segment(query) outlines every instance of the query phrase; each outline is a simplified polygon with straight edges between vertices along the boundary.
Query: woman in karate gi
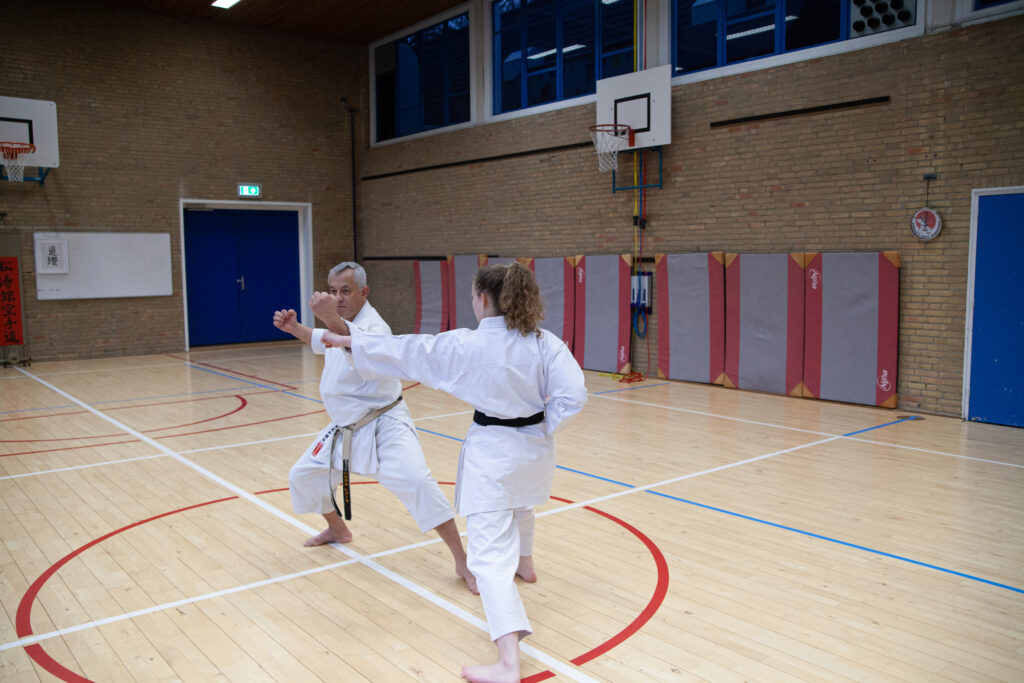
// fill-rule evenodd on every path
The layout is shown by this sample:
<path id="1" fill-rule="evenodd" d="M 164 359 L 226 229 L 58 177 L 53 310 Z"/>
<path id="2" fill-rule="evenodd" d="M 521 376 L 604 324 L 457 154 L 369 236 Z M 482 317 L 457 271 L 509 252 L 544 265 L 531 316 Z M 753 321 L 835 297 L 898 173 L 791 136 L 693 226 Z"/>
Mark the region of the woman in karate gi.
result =
<path id="1" fill-rule="evenodd" d="M 483 267 L 475 276 L 472 289 L 473 309 L 479 324 L 477 330 L 459 329 L 435 335 L 390 336 L 357 334 L 348 337 L 327 332 L 322 339 L 326 344 L 351 348 L 353 364 L 365 376 L 391 376 L 416 381 L 451 394 L 477 409 L 460 453 L 456 493 L 456 511 L 467 518 L 468 566 L 476 578 L 492 639 L 498 647 L 499 661 L 490 665 L 463 667 L 462 677 L 477 682 L 520 681 L 519 640 L 532 632 L 514 580 L 517 574 L 530 583 L 536 580 L 532 555 L 534 528 L 533 507 L 548 501 L 555 467 L 554 435 L 587 401 L 583 373 L 565 344 L 556 336 L 536 326 L 543 317 L 543 303 L 531 270 L 516 264 Z"/>

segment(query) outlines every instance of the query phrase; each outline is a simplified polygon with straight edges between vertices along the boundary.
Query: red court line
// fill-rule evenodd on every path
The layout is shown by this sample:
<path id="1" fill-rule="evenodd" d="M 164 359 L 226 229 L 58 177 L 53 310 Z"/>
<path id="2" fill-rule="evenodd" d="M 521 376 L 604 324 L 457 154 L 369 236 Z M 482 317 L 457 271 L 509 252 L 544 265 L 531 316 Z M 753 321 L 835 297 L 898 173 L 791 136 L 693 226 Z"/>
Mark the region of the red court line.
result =
<path id="1" fill-rule="evenodd" d="M 31 451 L 7 453 L 0 454 L 0 457 L 7 457 L 33 454 L 48 453 L 53 453 L 86 448 L 97 448 L 105 446 L 116 445 L 131 443 L 137 443 L 138 439 L 132 438 L 123 441 L 89 444 L 52 449 L 46 449 Z"/>
<path id="2" fill-rule="evenodd" d="M 632 636 L 653 616 L 661 605 L 667 592 L 669 577 L 667 562 L 657 545 L 648 537 L 637 529 L 619 518 L 590 506 L 583 506 L 587 510 L 613 521 L 632 533 L 646 546 L 654 559 L 658 572 L 658 577 L 652 598 L 642 612 L 622 630 L 604 642 L 571 660 L 573 664 L 580 665 L 606 653 Z M 127 525 L 91 541 L 69 553 L 45 570 L 28 588 L 19 603 L 16 615 L 16 632 L 19 639 L 33 635 L 31 623 L 31 611 L 37 596 L 43 586 L 58 570 L 84 551 L 116 535 L 149 522 L 174 514 L 221 502 L 236 500 L 237 495 L 205 502 L 167 512 Z M 88 679 L 65 667 L 52 658 L 39 643 L 25 646 L 26 653 L 45 670 L 61 680 L 79 683 L 93 683 Z M 535 683 L 554 677 L 556 673 L 546 670 L 522 679 L 520 683 Z M 574 501 L 551 495 L 551 499 L 570 504 Z M 288 487 L 259 492 L 257 494 L 286 491 Z M 374 481 L 354 482 L 364 484 L 379 483 Z M 448 484 L 452 482 L 438 482 Z"/>
<path id="3" fill-rule="evenodd" d="M 240 428 L 301 417 L 317 414 L 324 414 L 323 408 L 305 413 L 263 420 L 244 424 L 219 427 L 214 429 L 202 430 L 180 434 L 167 435 L 156 437 L 162 439 L 173 438 L 190 435 Z"/>
<path id="4" fill-rule="evenodd" d="M 280 393 L 280 390 L 270 389 L 263 389 L 229 394 L 225 393 L 219 396 L 208 396 L 193 398 L 188 398 L 172 401 L 162 401 L 158 402 L 104 407 L 104 412 L 109 412 L 165 405 L 172 405 L 182 403 L 192 403 L 201 401 L 214 400 L 234 396 L 250 396 L 268 393 Z M 87 413 L 87 410 L 75 410 L 66 412 L 35 415 L 0 419 L 0 422 L 6 422 L 66 416 Z M 94 407 L 101 404 L 93 404 Z"/>
<path id="5" fill-rule="evenodd" d="M 40 575 L 28 588 L 19 604 L 16 616 L 16 629 L 19 639 L 33 634 L 31 623 L 31 612 L 33 604 L 42 586 L 66 563 L 81 553 L 105 540 L 130 529 L 171 514 L 237 498 L 237 497 L 219 499 L 160 514 L 123 527 L 98 538 L 78 548 L 59 560 Z M 46 671 L 63 680 L 78 683 L 90 681 L 55 661 L 38 643 L 25 647 L 26 653 Z"/>
<path id="6" fill-rule="evenodd" d="M 321 414 L 321 410 L 320 410 L 277 418 L 272 418 L 265 420 L 248 423 L 186 433 L 158 436 L 154 438 L 158 439 L 167 439 L 190 435 L 206 433 L 246 427 L 316 414 Z M 88 448 L 127 443 L 137 442 L 139 439 L 128 439 L 130 440 L 116 442 L 96 444 L 90 444 L 78 446 L 53 449 L 45 449 L 34 451 L 0 454 L 0 457 L 44 453 L 52 453 L 83 448 Z"/>
<path id="7" fill-rule="evenodd" d="M 239 399 L 240 405 L 234 409 L 226 413 L 194 422 L 160 428 L 141 431 L 145 434 L 190 426 L 224 418 L 240 411 L 247 406 L 247 401 L 240 395 L 214 397 L 217 398 L 229 398 L 233 397 Z M 105 438 L 111 438 L 124 435 L 124 431 L 114 434 L 38 439 L 6 440 L 0 440 L 0 443 L 37 443 L 41 442 L 45 443 L 61 441 L 94 439 Z M 199 400 L 209 400 L 207 399 L 196 399 Z M 88 411 L 78 411 L 83 413 Z M 163 404 L 153 404 L 156 405 L 165 405 Z"/>
<path id="8" fill-rule="evenodd" d="M 199 361 L 193 360 L 186 358 L 180 358 L 170 354 L 166 354 L 170 357 L 174 359 L 231 373 L 236 375 L 287 388 L 287 389 L 296 390 L 299 388 L 293 386 L 281 383 L 253 375 L 251 375 L 234 370 Z"/>

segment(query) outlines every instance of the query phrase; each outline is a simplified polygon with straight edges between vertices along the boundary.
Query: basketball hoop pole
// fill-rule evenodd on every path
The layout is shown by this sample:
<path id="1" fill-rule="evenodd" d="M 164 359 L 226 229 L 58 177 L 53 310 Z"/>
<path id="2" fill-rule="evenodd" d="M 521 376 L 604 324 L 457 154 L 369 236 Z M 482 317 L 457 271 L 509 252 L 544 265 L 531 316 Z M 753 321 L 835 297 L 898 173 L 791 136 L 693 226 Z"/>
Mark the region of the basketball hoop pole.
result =
<path id="1" fill-rule="evenodd" d="M 641 185 L 624 186 L 620 187 L 616 185 L 616 170 L 612 168 L 612 177 L 613 193 L 621 191 L 644 189 L 654 188 L 661 189 L 663 184 L 663 153 L 661 145 L 653 148 L 658 153 L 658 179 L 657 183 L 653 183 Z M 642 154 L 645 150 L 638 150 Z"/>

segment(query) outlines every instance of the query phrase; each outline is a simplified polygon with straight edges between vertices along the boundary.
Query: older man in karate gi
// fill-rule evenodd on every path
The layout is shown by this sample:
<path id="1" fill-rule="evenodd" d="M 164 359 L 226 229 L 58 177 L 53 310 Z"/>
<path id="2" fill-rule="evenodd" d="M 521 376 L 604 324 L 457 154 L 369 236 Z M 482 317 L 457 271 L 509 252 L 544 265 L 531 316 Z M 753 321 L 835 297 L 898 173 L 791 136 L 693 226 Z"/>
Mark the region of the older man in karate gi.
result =
<path id="1" fill-rule="evenodd" d="M 434 528 L 453 554 L 457 574 L 472 592 L 477 593 L 475 577 L 467 568 L 465 553 L 451 506 L 427 467 L 409 410 L 402 398 L 401 382 L 393 378 L 364 379 L 352 366 L 341 349 L 326 348 L 320 339 L 326 330 L 309 328 L 298 322 L 296 312 L 290 309 L 274 312 L 274 326 L 309 344 L 315 353 L 326 355 L 319 391 L 331 420 L 292 468 L 288 478 L 294 513 L 322 513 L 328 528 L 305 541 L 304 546 L 351 542 L 353 534 L 337 511 L 333 493 L 342 477 L 342 459 L 346 450 L 350 453 L 349 471 L 374 477 L 406 506 L 423 533 Z M 329 292 L 315 292 L 310 301 L 311 308 L 329 329 L 340 334 L 391 334 L 391 329 L 369 302 L 365 269 L 353 262 L 343 262 L 332 268 L 328 276 Z"/>

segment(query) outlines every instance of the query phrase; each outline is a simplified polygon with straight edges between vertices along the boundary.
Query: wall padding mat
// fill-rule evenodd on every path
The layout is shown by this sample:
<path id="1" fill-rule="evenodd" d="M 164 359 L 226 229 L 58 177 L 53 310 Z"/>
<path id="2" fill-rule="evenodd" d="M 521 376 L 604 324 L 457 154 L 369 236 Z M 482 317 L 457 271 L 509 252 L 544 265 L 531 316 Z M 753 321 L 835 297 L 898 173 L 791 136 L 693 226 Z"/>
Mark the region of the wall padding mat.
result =
<path id="1" fill-rule="evenodd" d="M 449 314 L 449 306 L 448 265 L 446 261 L 414 261 L 415 297 L 415 319 L 414 334 L 434 334 L 448 330 Z"/>
<path id="2" fill-rule="evenodd" d="M 576 260 L 575 277 L 575 315 L 573 353 L 581 368 L 598 371 L 626 373 L 630 371 L 630 349 L 631 335 L 629 302 L 630 288 L 631 254 L 616 255 L 578 256 Z"/>
<path id="3" fill-rule="evenodd" d="M 809 253 L 805 255 L 805 307 L 804 396 L 824 399 L 894 408 L 898 403 L 897 383 L 899 279 L 900 255 L 896 252 L 866 252 L 862 253 Z"/>
<path id="4" fill-rule="evenodd" d="M 724 385 L 732 387 L 799 396 L 803 396 L 804 268 L 804 253 L 785 254 L 725 254 L 726 341 Z"/>
<path id="5" fill-rule="evenodd" d="M 659 254 L 655 256 L 655 277 L 658 330 L 658 377 L 717 384 L 725 382 L 725 317 L 724 254 L 720 252 L 684 254 Z"/>
<path id="6" fill-rule="evenodd" d="M 449 255 L 447 259 L 448 273 L 449 329 L 465 328 L 474 329 L 478 326 L 472 307 L 471 289 L 474 278 L 478 270 L 488 259 L 483 255 Z"/>
<path id="7" fill-rule="evenodd" d="M 533 271 L 544 302 L 546 316 L 539 326 L 558 336 L 572 349 L 575 311 L 574 265 L 576 260 L 572 257 L 553 257 L 549 258 L 525 258 L 520 261 Z"/>
<path id="8" fill-rule="evenodd" d="M 486 256 L 482 256 L 480 259 L 480 267 L 488 265 L 508 265 L 517 262 L 521 259 L 510 257 L 498 257 L 490 258 Z"/>

